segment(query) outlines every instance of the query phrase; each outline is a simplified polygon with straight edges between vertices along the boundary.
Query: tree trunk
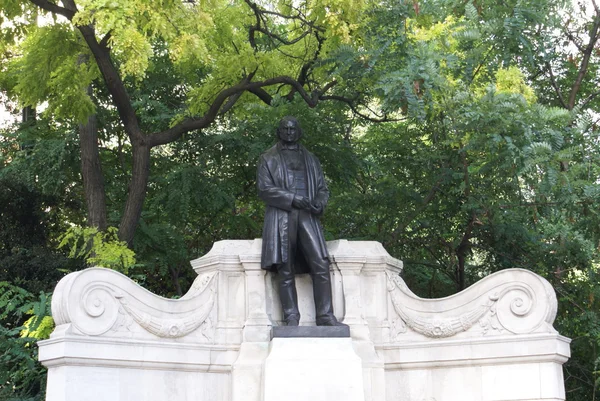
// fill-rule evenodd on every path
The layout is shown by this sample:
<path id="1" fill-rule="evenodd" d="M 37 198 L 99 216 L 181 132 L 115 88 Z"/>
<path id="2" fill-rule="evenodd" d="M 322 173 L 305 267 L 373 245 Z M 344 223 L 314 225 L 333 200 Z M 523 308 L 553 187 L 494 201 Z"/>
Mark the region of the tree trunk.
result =
<path id="1" fill-rule="evenodd" d="M 36 109 L 31 106 L 27 106 L 22 109 L 22 123 L 25 123 L 31 121 L 35 121 L 36 119 Z"/>
<path id="2" fill-rule="evenodd" d="M 87 224 L 91 227 L 97 227 L 99 231 L 104 231 L 107 227 L 107 216 L 105 190 L 100 160 L 97 131 L 97 119 L 96 114 L 89 116 L 86 124 L 79 124 L 79 131 L 81 162 L 81 167 L 87 211 Z M 88 88 L 88 92 L 91 92 L 91 88 Z"/>
<path id="3" fill-rule="evenodd" d="M 456 275 L 457 293 L 465 289 L 465 263 L 466 259 L 464 250 L 459 250 L 457 256 L 458 260 L 458 264 L 456 270 Z"/>
<path id="4" fill-rule="evenodd" d="M 128 195 L 124 211 L 119 228 L 119 238 L 130 246 L 134 237 L 136 229 L 140 219 L 143 205 L 145 198 L 147 185 L 149 176 L 150 154 L 150 146 L 145 143 L 136 141 L 132 145 L 133 158 L 132 175 L 128 190 Z"/>
<path id="5" fill-rule="evenodd" d="M 180 271 L 179 264 L 176 268 L 174 267 L 170 267 L 171 277 L 174 286 L 176 291 L 177 295 L 181 297 L 183 294 L 182 289 L 180 283 L 180 279 L 179 275 Z"/>

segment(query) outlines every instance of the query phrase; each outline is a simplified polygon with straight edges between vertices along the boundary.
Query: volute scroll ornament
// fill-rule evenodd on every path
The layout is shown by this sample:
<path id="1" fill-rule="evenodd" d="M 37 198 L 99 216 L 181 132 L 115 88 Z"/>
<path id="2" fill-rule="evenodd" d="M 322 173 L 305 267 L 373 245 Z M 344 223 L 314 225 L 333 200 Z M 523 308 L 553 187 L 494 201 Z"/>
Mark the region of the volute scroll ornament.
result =
<path id="1" fill-rule="evenodd" d="M 531 272 L 521 269 L 509 269 L 490 275 L 460 293 L 441 299 L 422 299 L 413 294 L 398 275 L 387 274 L 389 296 L 395 313 L 391 319 L 392 341 L 398 340 L 402 334 L 408 333 L 408 328 L 415 332 L 430 338 L 445 338 L 454 336 L 462 332 L 475 331 L 485 335 L 489 333 L 505 333 L 520 334 L 536 332 L 555 332 L 552 326 L 556 313 L 556 298 L 547 281 Z"/>
<path id="2" fill-rule="evenodd" d="M 200 328 L 201 337 L 206 341 L 212 338 L 210 316 L 216 301 L 216 273 L 209 273 L 198 277 L 189 292 L 179 300 L 168 299 L 157 296 L 142 288 L 130 279 L 115 271 L 102 268 L 91 268 L 78 272 L 72 273 L 64 279 L 65 287 L 58 297 L 52 302 L 52 311 L 58 325 L 71 323 L 78 333 L 91 336 L 101 336 L 111 331 L 118 332 L 127 331 L 133 333 L 132 327 L 133 321 L 145 331 L 161 338 L 181 338 Z"/>

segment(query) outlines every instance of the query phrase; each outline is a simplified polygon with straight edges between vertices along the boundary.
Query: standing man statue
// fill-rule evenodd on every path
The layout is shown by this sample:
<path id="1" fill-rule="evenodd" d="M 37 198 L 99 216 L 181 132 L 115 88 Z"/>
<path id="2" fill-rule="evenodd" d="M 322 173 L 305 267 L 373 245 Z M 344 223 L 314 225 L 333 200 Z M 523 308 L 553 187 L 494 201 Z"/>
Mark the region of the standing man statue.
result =
<path id="1" fill-rule="evenodd" d="M 329 258 L 319 218 L 323 214 L 329 195 L 320 164 L 317 158 L 298 143 L 303 133 L 296 118 L 288 116 L 280 120 L 278 131 L 279 142 L 261 155 L 259 162 L 257 175 L 258 195 L 267 205 L 263 229 L 261 267 L 267 270 L 277 272 L 280 297 L 283 311 L 283 318 L 288 326 L 298 326 L 300 318 L 295 281 L 295 274 L 310 273 L 313 283 L 313 288 L 316 311 L 316 323 L 320 326 L 346 326 L 338 322 L 333 313 L 332 296 L 329 268 Z"/>

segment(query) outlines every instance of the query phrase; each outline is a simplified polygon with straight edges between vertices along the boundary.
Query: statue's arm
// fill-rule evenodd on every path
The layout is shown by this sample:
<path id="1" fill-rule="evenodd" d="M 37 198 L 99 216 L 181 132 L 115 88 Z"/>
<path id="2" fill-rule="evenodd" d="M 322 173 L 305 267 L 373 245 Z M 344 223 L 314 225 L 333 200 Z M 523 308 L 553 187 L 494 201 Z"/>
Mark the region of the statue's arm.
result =
<path id="1" fill-rule="evenodd" d="M 329 197 L 329 192 L 320 163 L 315 157 L 315 164 L 317 173 L 315 201 L 319 202 L 325 207 L 328 201 Z"/>
<path id="2" fill-rule="evenodd" d="M 313 157 L 314 163 L 316 182 L 316 191 L 315 196 L 312 202 L 313 206 L 313 213 L 319 216 L 322 215 L 327 204 L 329 197 L 329 192 L 320 163 L 316 157 Z"/>
<path id="3" fill-rule="evenodd" d="M 294 193 L 284 188 L 276 186 L 274 182 L 266 160 L 264 156 L 261 156 L 257 172 L 257 181 L 258 195 L 267 205 L 288 211 L 292 211 L 292 203 L 294 199 Z"/>

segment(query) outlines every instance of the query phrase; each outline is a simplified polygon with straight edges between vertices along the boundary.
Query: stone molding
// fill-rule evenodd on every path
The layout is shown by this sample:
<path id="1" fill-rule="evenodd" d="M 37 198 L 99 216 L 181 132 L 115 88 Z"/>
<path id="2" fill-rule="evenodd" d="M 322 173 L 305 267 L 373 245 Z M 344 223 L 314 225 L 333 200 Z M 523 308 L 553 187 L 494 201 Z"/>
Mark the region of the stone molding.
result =
<path id="1" fill-rule="evenodd" d="M 57 327 L 51 338 L 61 333 L 61 326 L 70 325 L 71 333 L 90 336 L 99 336 L 182 339 L 197 330 L 201 334 L 194 337 L 193 342 L 211 342 L 213 334 L 210 314 L 216 302 L 216 287 L 215 272 L 198 276 L 186 296 L 178 300 L 168 299 L 157 296 L 144 289 L 127 277 L 115 271 L 101 268 L 90 268 L 82 271 L 71 273 L 61 280 L 57 286 L 52 301 L 52 314 Z"/>

